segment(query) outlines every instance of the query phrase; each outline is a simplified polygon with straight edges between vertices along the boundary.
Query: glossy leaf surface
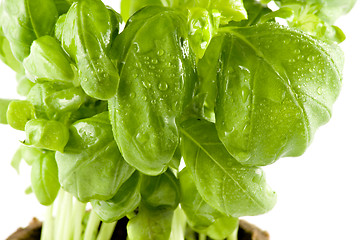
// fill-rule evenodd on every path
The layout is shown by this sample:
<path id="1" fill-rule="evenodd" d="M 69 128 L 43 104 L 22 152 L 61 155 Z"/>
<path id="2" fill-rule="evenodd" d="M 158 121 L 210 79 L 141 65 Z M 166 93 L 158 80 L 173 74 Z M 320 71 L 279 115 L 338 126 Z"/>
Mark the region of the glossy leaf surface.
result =
<path id="1" fill-rule="evenodd" d="M 16 78 L 17 84 L 17 93 L 22 96 L 27 96 L 31 89 L 35 84 L 26 77 L 24 72 L 19 72 L 21 73 L 17 73 Z"/>
<path id="2" fill-rule="evenodd" d="M 213 239 L 224 239 L 231 235 L 238 227 L 239 221 L 238 219 L 234 217 L 223 216 L 221 217 L 216 219 L 214 223 L 205 230 L 204 231 L 207 235 Z"/>
<path id="3" fill-rule="evenodd" d="M 39 158 L 38 158 L 33 162 L 31 172 L 31 181 L 32 189 L 39 202 L 44 205 L 48 205 L 52 204 L 55 199 L 60 188 L 60 185 L 58 179 L 58 171 L 57 166 L 54 155 L 54 152 L 44 151 Z"/>
<path id="4" fill-rule="evenodd" d="M 12 51 L 15 57 L 21 62 L 22 62 L 24 58 L 28 56 L 30 52 L 30 47 L 33 41 L 42 36 L 47 35 L 51 35 L 56 21 L 58 17 L 58 13 L 55 4 L 53 0 L 5 0 L 1 3 L 3 4 L 2 23 L 3 31 L 7 39 L 9 40 Z"/>
<path id="5" fill-rule="evenodd" d="M 274 2 L 277 2 L 280 6 L 299 5 L 300 5 L 305 8 L 315 8 L 317 11 L 317 15 L 318 15 L 323 19 L 332 25 L 340 16 L 344 15 L 350 11 L 354 5 L 356 1 L 357 0 L 344 0 L 340 1 L 336 0 L 284 0 L 277 0 Z"/>
<path id="6" fill-rule="evenodd" d="M 142 203 L 148 207 L 156 209 L 157 208 L 163 208 L 176 209 L 179 203 L 180 199 L 180 194 L 179 181 L 174 175 L 171 170 L 167 170 L 166 172 L 158 176 L 148 176 L 144 175 L 142 176 L 141 191 Z"/>
<path id="7" fill-rule="evenodd" d="M 303 153 L 312 140 L 316 129 L 327 122 L 331 115 L 331 108 L 340 91 L 343 60 L 341 51 L 334 45 L 328 45 L 303 33 L 273 24 L 262 24 L 247 28 L 224 28 L 220 37 L 222 38 L 218 66 L 221 70 L 217 73 L 217 83 L 218 91 L 215 110 L 216 126 L 219 137 L 229 152 L 240 162 L 245 165 L 257 166 L 270 164 L 283 156 L 299 156 Z"/>
<path id="8" fill-rule="evenodd" d="M 10 102 L 7 108 L 7 112 L 6 115 L 7 121 L 10 126 L 15 129 L 24 131 L 25 130 L 25 126 L 28 121 L 35 118 L 35 109 L 33 105 L 28 101 L 22 100 L 15 100 L 11 102 Z"/>
<path id="9" fill-rule="evenodd" d="M 103 201 L 99 200 L 92 200 L 91 203 L 94 211 L 95 211 L 102 221 L 109 222 L 117 221 L 136 209 L 140 203 L 141 199 L 140 190 L 140 185 L 141 181 L 140 175 L 136 170 L 132 175 L 127 181 L 122 184 L 115 196 L 108 200 Z"/>
<path id="10" fill-rule="evenodd" d="M 54 0 L 56 6 L 58 11 L 59 15 L 61 15 L 67 12 L 72 4 L 72 3 L 76 1 L 74 0 Z"/>
<path id="11" fill-rule="evenodd" d="M 69 139 L 69 131 L 67 127 L 63 123 L 56 121 L 52 120 L 38 119 L 32 119 L 27 122 L 25 126 L 25 130 L 26 136 L 25 144 L 44 149 L 62 152 Z"/>
<path id="12" fill-rule="evenodd" d="M 60 18 L 61 24 L 57 24 L 56 34 L 62 44 L 62 46 L 77 64 L 79 71 L 80 83 L 85 92 L 92 97 L 103 100 L 108 99 L 115 94 L 119 81 L 118 71 L 108 56 L 108 52 L 112 41 L 119 31 L 119 19 L 114 12 L 105 7 L 101 0 L 81 0 L 74 3 L 69 10 L 65 18 Z"/>
<path id="13" fill-rule="evenodd" d="M 211 206 L 224 214 L 238 217 L 248 215 L 256 215 L 264 213 L 272 209 L 276 201 L 276 195 L 266 183 L 263 171 L 259 168 L 253 167 L 244 167 L 229 154 L 218 137 L 216 129 L 214 124 L 203 120 L 195 119 L 191 119 L 184 122 L 181 129 L 182 137 L 181 150 L 187 167 L 191 172 L 198 190 L 203 199 Z"/>
<path id="14" fill-rule="evenodd" d="M 121 3 L 120 13 L 121 15 L 124 19 L 126 21 L 136 12 L 141 9 L 148 6 L 166 6 L 167 4 L 168 3 L 164 4 L 164 2 L 160 0 L 138 0 L 134 1 L 130 0 L 122 0 Z"/>
<path id="15" fill-rule="evenodd" d="M 222 24 L 226 24 L 231 21 L 239 21 L 243 20 L 247 18 L 247 13 L 242 0 L 179 0 L 177 5 L 178 7 L 195 8 L 203 8 L 209 10 L 209 12 L 219 12 L 221 16 L 220 20 Z"/>
<path id="16" fill-rule="evenodd" d="M 11 50 L 10 44 L 9 42 L 4 35 L 3 31 L 2 30 L 0 26 L 0 59 L 7 65 L 12 69 L 17 72 L 21 72 L 23 67 L 22 66 L 19 61 L 15 58 Z M 0 20 L 1 20 L 1 16 L 3 8 L 0 4 Z M 1 22 L 0 23 L 2 26 Z"/>
<path id="17" fill-rule="evenodd" d="M 70 58 L 66 54 L 61 47 L 60 43 L 54 38 L 49 36 L 44 36 L 39 38 L 32 43 L 31 48 L 30 55 L 24 59 L 23 64 L 27 72 L 27 76 L 33 81 L 35 82 L 39 79 L 44 81 L 59 81 L 68 82 L 72 83 L 76 76 L 74 67 L 72 67 Z"/>
<path id="18" fill-rule="evenodd" d="M 188 46 L 186 25 L 186 20 L 182 14 L 176 11 L 158 7 L 149 7 L 140 11 L 131 18 L 125 29 L 116 40 L 112 49 L 113 57 L 117 60 L 121 80 L 117 93 L 114 98 L 109 101 L 109 110 L 115 138 L 126 161 L 140 171 L 149 175 L 157 175 L 165 171 L 174 154 L 179 142 L 179 134 L 175 121 L 180 115 L 185 104 L 191 100 L 194 81 L 194 62 Z"/>
<path id="19" fill-rule="evenodd" d="M 148 208 L 144 205 L 140 205 L 138 214 L 133 218 L 129 222 L 127 226 L 127 231 L 129 239 L 134 240 L 168 240 L 170 236 L 173 214 L 173 210 L 165 209 L 154 209 Z"/>
<path id="20" fill-rule="evenodd" d="M 12 100 L 6 99 L 0 99 L 0 123 L 3 124 L 8 124 L 7 118 L 7 114 L 8 108 L 9 105 Z"/>
<path id="21" fill-rule="evenodd" d="M 181 196 L 182 196 L 180 204 L 181 204 L 181 208 L 185 213 L 187 217 L 187 220 L 191 226 L 193 228 L 198 230 L 203 229 L 203 230 L 207 228 L 215 222 L 216 218 L 223 216 L 223 214 L 215 209 L 205 202 L 199 193 L 197 189 L 194 181 L 190 171 L 188 168 L 184 168 L 178 175 L 180 183 L 181 189 Z"/>
<path id="22" fill-rule="evenodd" d="M 225 24 L 231 21 L 238 21 L 246 19 L 247 15 L 246 10 L 244 7 L 242 0 L 167 0 L 163 1 L 159 0 L 122 0 L 121 3 L 121 14 L 126 21 L 129 17 L 133 14 L 142 8 L 149 6 L 160 6 L 183 9 L 185 12 L 188 10 L 200 9 L 215 13 L 220 16 L 222 24 Z"/>
<path id="23" fill-rule="evenodd" d="M 90 118 L 81 120 L 73 124 L 70 128 L 70 136 L 69 141 L 65 149 L 64 153 L 56 152 L 56 158 L 59 168 L 59 179 L 62 187 L 76 197 L 81 201 L 85 202 L 92 199 L 105 200 L 111 199 L 118 191 L 120 187 L 133 173 L 134 169 L 127 164 L 122 157 L 113 138 L 111 127 L 108 117 L 108 111 Z"/>

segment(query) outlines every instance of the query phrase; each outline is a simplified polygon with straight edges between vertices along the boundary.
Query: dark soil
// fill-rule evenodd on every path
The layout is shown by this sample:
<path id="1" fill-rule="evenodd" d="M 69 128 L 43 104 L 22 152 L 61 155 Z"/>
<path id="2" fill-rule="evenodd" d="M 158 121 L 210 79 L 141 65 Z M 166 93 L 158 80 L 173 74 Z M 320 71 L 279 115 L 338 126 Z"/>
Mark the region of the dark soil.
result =
<path id="1" fill-rule="evenodd" d="M 26 228 L 20 228 L 9 237 L 8 236 L 7 240 L 39 240 L 41 235 L 41 233 L 42 223 L 35 218 L 32 219 L 32 220 Z"/>
<path id="2" fill-rule="evenodd" d="M 39 240 L 40 238 L 42 224 L 35 217 L 29 224 L 26 228 L 20 228 L 14 233 L 11 236 L 6 239 L 8 240 Z M 240 220 L 239 225 L 238 240 L 269 240 L 269 234 L 265 231 L 264 231 L 253 225 L 243 220 Z M 124 219 L 119 220 L 117 224 L 113 235 L 111 240 L 126 240 L 127 234 L 126 230 L 126 226 L 128 221 L 127 218 L 122 218 Z"/>

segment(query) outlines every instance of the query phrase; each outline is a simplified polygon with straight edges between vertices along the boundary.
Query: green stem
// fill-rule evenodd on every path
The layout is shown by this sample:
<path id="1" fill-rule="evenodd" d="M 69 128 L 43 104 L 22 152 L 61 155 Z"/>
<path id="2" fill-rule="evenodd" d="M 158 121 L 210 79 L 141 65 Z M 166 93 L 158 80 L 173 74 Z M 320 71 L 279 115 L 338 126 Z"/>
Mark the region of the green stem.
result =
<path id="1" fill-rule="evenodd" d="M 58 208 L 60 208 L 61 212 L 59 216 L 55 216 L 57 218 L 59 217 L 59 221 L 57 226 L 55 227 L 57 228 L 56 235 L 57 239 L 60 240 L 69 239 L 69 232 L 71 232 L 71 228 L 72 222 L 69 213 L 71 213 L 72 209 L 72 196 L 68 193 L 62 190 L 63 194 L 61 201 L 59 201 Z"/>
<path id="2" fill-rule="evenodd" d="M 74 219 L 74 229 L 73 240 L 81 240 L 81 238 L 83 227 L 82 223 L 86 210 L 86 204 L 84 203 L 82 203 L 75 199 L 74 202 L 73 210 L 72 214 L 72 219 Z"/>
<path id="3" fill-rule="evenodd" d="M 90 215 L 89 220 L 86 227 L 84 236 L 84 240 L 94 240 L 96 236 L 100 222 L 100 220 L 94 211 L 91 211 Z"/>
<path id="4" fill-rule="evenodd" d="M 238 240 L 238 234 L 239 224 L 237 227 L 230 236 L 227 237 L 227 240 Z"/>
<path id="5" fill-rule="evenodd" d="M 199 234 L 199 240 L 206 240 L 206 234 L 200 233 Z"/>
<path id="6" fill-rule="evenodd" d="M 65 212 L 64 219 L 64 224 L 63 222 L 64 229 L 63 227 L 64 234 L 62 239 L 70 239 L 73 231 L 74 224 L 74 219 L 72 218 L 73 204 L 73 199 L 72 195 L 66 192 L 64 197 L 65 201 L 64 200 L 65 205 L 63 209 L 63 211 Z"/>
<path id="7" fill-rule="evenodd" d="M 110 223 L 102 223 L 101 228 L 98 235 L 97 240 L 110 240 L 112 236 L 117 223 L 117 221 Z"/>
<path id="8" fill-rule="evenodd" d="M 170 237 L 170 239 L 175 240 L 183 240 L 185 239 L 186 223 L 186 217 L 183 211 L 179 206 L 174 212 L 174 214 L 172 222 L 172 227 Z"/>
<path id="9" fill-rule="evenodd" d="M 57 213 L 55 217 L 56 221 L 55 226 L 55 239 L 58 240 L 62 240 L 63 229 L 63 225 L 65 216 L 64 216 L 65 214 L 63 210 L 64 200 L 65 192 L 61 189 L 60 188 L 58 196 L 57 209 Z"/>
<path id="10" fill-rule="evenodd" d="M 51 205 L 46 208 L 46 212 L 45 219 L 43 223 L 41 235 L 41 240 L 49 240 L 53 239 L 54 235 L 53 230 L 53 214 L 52 216 L 53 209 L 53 205 Z"/>

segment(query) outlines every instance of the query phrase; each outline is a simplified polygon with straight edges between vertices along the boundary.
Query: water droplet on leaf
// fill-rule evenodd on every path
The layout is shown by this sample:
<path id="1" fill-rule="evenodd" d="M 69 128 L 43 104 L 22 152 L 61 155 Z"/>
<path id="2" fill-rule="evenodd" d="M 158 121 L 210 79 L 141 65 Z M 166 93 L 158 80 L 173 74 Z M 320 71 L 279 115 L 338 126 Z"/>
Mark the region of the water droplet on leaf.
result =
<path id="1" fill-rule="evenodd" d="M 158 88 L 160 89 L 158 90 L 165 91 L 168 89 L 168 84 L 165 82 L 160 82 Z"/>
<path id="2" fill-rule="evenodd" d="M 161 49 L 157 51 L 157 54 L 158 56 L 162 56 L 164 54 L 164 50 Z"/>

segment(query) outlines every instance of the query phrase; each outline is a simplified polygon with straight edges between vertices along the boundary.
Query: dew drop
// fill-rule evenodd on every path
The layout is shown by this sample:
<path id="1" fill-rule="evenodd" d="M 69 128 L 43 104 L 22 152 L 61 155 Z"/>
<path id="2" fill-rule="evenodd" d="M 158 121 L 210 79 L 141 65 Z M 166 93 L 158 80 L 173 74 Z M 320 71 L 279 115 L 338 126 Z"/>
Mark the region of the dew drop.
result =
<path id="1" fill-rule="evenodd" d="M 160 49 L 157 51 L 157 55 L 160 56 L 164 55 L 164 50 L 162 49 Z"/>
<path id="2" fill-rule="evenodd" d="M 168 88 L 168 84 L 165 82 L 160 82 L 158 87 L 160 91 L 166 91 Z"/>
<path id="3" fill-rule="evenodd" d="M 320 96 L 323 92 L 323 89 L 320 87 L 317 88 L 317 92 Z"/>
<path id="4" fill-rule="evenodd" d="M 250 90 L 246 87 L 245 87 L 241 89 L 241 95 L 243 102 L 246 102 L 249 96 L 250 92 Z"/>
<path id="5" fill-rule="evenodd" d="M 135 92 L 131 92 L 129 96 L 130 96 L 130 98 L 134 99 L 136 97 L 136 93 Z"/>
<path id="6" fill-rule="evenodd" d="M 133 46 L 135 47 L 133 47 L 136 53 L 137 51 L 137 54 L 140 50 L 140 48 L 137 42 L 136 43 L 135 41 Z"/>
<path id="7" fill-rule="evenodd" d="M 133 78 L 137 78 L 138 76 L 138 74 L 134 73 L 133 76 Z"/>
<path id="8" fill-rule="evenodd" d="M 312 62 L 315 60 L 315 56 L 309 56 L 308 58 L 307 56 L 307 61 Z"/>
<path id="9" fill-rule="evenodd" d="M 290 63 L 294 63 L 295 61 L 295 59 L 290 59 L 288 60 Z"/>
<path id="10" fill-rule="evenodd" d="M 143 86 L 147 89 L 151 87 L 151 83 L 146 81 L 142 81 Z"/>
<path id="11" fill-rule="evenodd" d="M 248 131 L 249 129 L 249 124 L 246 123 L 243 128 L 242 130 L 244 133 Z"/>
<path id="12" fill-rule="evenodd" d="M 157 64 L 158 62 L 158 60 L 154 58 L 154 59 L 151 60 L 152 65 L 153 64 Z"/>
<path id="13" fill-rule="evenodd" d="M 136 142 L 137 140 L 140 144 L 144 144 L 148 142 L 149 138 L 148 134 L 140 132 L 138 134 L 137 132 L 136 138 Z"/>
<path id="14" fill-rule="evenodd" d="M 300 49 L 295 49 L 294 52 L 296 54 L 300 54 L 301 50 L 300 52 Z"/>

